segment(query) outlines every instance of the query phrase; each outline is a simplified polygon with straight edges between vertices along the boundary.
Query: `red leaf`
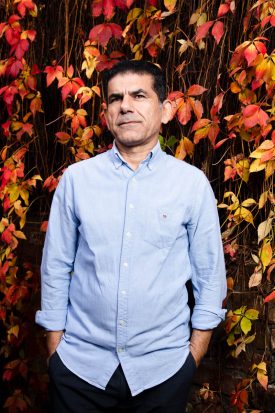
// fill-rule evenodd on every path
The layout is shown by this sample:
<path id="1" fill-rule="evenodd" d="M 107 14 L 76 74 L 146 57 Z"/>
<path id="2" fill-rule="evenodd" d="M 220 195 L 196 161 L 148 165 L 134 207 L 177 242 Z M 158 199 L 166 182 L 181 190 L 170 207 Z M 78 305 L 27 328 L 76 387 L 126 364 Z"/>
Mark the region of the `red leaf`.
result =
<path id="1" fill-rule="evenodd" d="M 49 192 L 53 191 L 55 188 L 56 190 L 56 188 L 58 184 L 58 180 L 52 175 L 50 176 L 45 180 L 43 185 L 43 189 L 48 189 Z"/>
<path id="2" fill-rule="evenodd" d="M 102 14 L 103 10 L 103 0 L 93 0 L 91 6 L 92 16 L 97 17 L 98 17 Z"/>
<path id="3" fill-rule="evenodd" d="M 174 91 L 170 93 L 169 94 L 167 98 L 169 100 L 173 101 L 183 97 L 185 95 L 182 92 L 178 91 Z"/>
<path id="4" fill-rule="evenodd" d="M 211 117 L 212 121 L 218 112 L 219 113 L 220 110 L 222 106 L 224 94 L 222 91 L 220 94 L 216 96 L 214 100 L 213 105 L 210 111 Z"/>
<path id="5" fill-rule="evenodd" d="M 94 26 L 91 30 L 89 34 L 89 40 L 93 42 L 94 41 L 98 42 L 101 45 L 105 47 L 108 43 L 109 40 L 112 36 L 112 32 L 110 28 L 110 27 L 107 26 L 107 24 L 99 24 L 101 25 Z"/>
<path id="6" fill-rule="evenodd" d="M 23 70 L 23 65 L 21 61 L 16 59 L 13 56 L 10 60 L 9 65 L 7 69 L 7 75 L 11 75 L 9 76 L 16 78 L 20 70 Z"/>
<path id="7" fill-rule="evenodd" d="M 243 112 L 244 120 L 244 124 L 247 129 L 252 128 L 258 124 L 263 127 L 265 127 L 269 119 L 269 118 L 266 112 L 261 109 L 258 105 L 248 105 L 248 106 L 244 108 Z"/>
<path id="8" fill-rule="evenodd" d="M 188 96 L 196 96 L 200 95 L 207 90 L 207 89 L 197 84 L 192 85 L 188 90 L 187 93 Z"/>
<path id="9" fill-rule="evenodd" d="M 205 23 L 204 23 L 198 27 L 195 39 L 196 44 L 197 43 L 206 36 L 208 32 L 212 25 L 213 25 L 214 21 L 209 21 Z"/>
<path id="10" fill-rule="evenodd" d="M 62 97 L 62 101 L 64 101 L 70 93 L 72 90 L 72 84 L 71 82 L 67 82 L 62 88 L 61 93 Z"/>
<path id="11" fill-rule="evenodd" d="M 10 244 L 12 240 L 12 233 L 10 227 L 9 225 L 9 227 L 5 229 L 1 236 L 2 241 L 8 244 Z"/>
<path id="12" fill-rule="evenodd" d="M 194 98 L 189 98 L 188 100 L 197 118 L 197 119 L 201 119 L 203 112 L 203 107 L 200 101 L 196 100 L 192 99 Z"/>
<path id="13" fill-rule="evenodd" d="M 46 66 L 44 72 L 47 73 L 46 80 L 47 84 L 47 88 L 56 78 L 57 80 L 61 79 L 63 71 L 63 68 L 60 66 Z"/>
<path id="14" fill-rule="evenodd" d="M 224 33 L 224 26 L 223 22 L 219 21 L 217 21 L 214 25 L 211 32 L 216 41 L 217 44 L 219 44 L 220 40 Z"/>
<path id="15" fill-rule="evenodd" d="M 264 302 L 265 303 L 266 303 L 272 300 L 275 300 L 275 291 L 272 291 L 269 295 L 265 297 Z"/>
<path id="16" fill-rule="evenodd" d="M 212 123 L 212 124 L 209 129 L 208 136 L 213 146 L 215 145 L 215 142 L 220 130 L 220 129 L 217 123 Z"/>
<path id="17" fill-rule="evenodd" d="M 17 58 L 17 59 L 21 60 L 24 55 L 28 49 L 29 47 L 29 42 L 25 39 L 21 39 L 18 44 L 16 48 L 15 49 L 15 55 Z"/>
<path id="18" fill-rule="evenodd" d="M 230 9 L 230 8 L 229 4 L 221 4 L 219 7 L 217 16 L 218 18 L 223 16 L 228 13 L 228 12 Z"/>

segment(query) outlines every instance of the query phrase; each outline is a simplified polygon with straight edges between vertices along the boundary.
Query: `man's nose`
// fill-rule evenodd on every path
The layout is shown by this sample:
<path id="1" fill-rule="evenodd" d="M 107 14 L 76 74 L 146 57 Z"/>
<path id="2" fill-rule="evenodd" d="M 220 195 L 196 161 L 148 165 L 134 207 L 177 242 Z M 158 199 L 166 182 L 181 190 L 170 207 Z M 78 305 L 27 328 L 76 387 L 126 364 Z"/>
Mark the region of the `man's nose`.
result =
<path id="1" fill-rule="evenodd" d="M 124 95 L 121 101 L 121 105 L 120 109 L 122 113 L 125 113 L 133 110 L 131 102 L 131 97 L 128 95 Z"/>

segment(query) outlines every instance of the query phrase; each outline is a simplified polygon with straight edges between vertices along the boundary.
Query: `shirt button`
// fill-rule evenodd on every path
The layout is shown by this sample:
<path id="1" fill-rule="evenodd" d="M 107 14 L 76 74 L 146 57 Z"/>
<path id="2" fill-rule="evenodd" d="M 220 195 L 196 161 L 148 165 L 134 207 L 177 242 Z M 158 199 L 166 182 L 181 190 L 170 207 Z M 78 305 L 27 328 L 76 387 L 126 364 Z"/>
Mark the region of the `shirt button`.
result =
<path id="1" fill-rule="evenodd" d="M 134 184 L 135 183 L 137 182 L 137 181 L 135 177 L 133 179 Z"/>
<path id="2" fill-rule="evenodd" d="M 134 209 L 134 205 L 131 203 L 130 202 L 129 207 L 130 209 Z"/>
<path id="3" fill-rule="evenodd" d="M 126 295 L 126 290 L 122 290 L 121 293 L 122 295 Z"/>
<path id="4" fill-rule="evenodd" d="M 125 351 L 125 348 L 121 347 L 119 347 L 118 350 L 119 353 L 121 353 Z"/>
<path id="5" fill-rule="evenodd" d="M 126 262 L 124 262 L 123 265 L 126 269 L 128 267 L 128 263 Z"/>
<path id="6" fill-rule="evenodd" d="M 125 326 L 125 324 L 126 324 L 124 320 L 120 320 L 119 323 L 121 326 Z"/>
<path id="7" fill-rule="evenodd" d="M 132 233 L 131 235 L 131 232 L 128 231 L 126 234 L 127 237 L 131 237 Z"/>

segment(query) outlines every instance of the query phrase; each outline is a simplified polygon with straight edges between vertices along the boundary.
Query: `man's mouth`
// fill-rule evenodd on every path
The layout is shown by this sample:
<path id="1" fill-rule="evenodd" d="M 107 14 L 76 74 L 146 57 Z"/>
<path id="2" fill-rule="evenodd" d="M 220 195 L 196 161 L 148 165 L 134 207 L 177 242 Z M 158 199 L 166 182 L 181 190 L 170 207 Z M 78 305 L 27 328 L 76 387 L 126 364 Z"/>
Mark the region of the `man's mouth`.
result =
<path id="1" fill-rule="evenodd" d="M 128 125 L 141 123 L 139 121 L 131 120 L 127 121 L 122 121 L 118 123 L 118 126 L 122 126 L 126 125 L 126 126 Z"/>

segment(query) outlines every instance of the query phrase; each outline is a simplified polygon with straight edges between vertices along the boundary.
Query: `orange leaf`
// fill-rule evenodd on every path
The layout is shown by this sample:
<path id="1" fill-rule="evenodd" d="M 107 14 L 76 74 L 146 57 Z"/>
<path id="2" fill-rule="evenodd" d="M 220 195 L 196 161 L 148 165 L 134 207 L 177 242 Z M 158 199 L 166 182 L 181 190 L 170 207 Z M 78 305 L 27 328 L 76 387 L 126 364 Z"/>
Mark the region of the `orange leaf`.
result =
<path id="1" fill-rule="evenodd" d="M 62 132 L 57 132 L 55 135 L 58 139 L 60 143 L 65 144 L 70 140 L 70 135 L 68 133 Z"/>
<path id="2" fill-rule="evenodd" d="M 275 290 L 273 291 L 269 294 L 269 295 L 265 297 L 264 302 L 265 303 L 269 302 L 270 301 L 275 300 Z"/>
<path id="3" fill-rule="evenodd" d="M 192 128 L 191 132 L 195 131 L 206 126 L 210 124 L 212 122 L 209 119 L 203 118 L 195 122 Z"/>
<path id="4" fill-rule="evenodd" d="M 207 89 L 197 84 L 192 85 L 188 90 L 187 93 L 188 96 L 196 96 L 200 95 L 207 90 Z"/>
<path id="5" fill-rule="evenodd" d="M 194 151 L 194 145 L 191 140 L 190 140 L 186 137 L 185 137 L 181 139 L 179 144 L 177 148 L 176 149 L 175 157 L 178 159 L 182 160 L 185 159 L 186 155 L 188 155 L 192 156 Z"/>
<path id="6" fill-rule="evenodd" d="M 187 101 L 182 100 L 182 102 L 179 107 L 177 112 L 177 116 L 179 121 L 182 125 L 186 125 L 189 121 L 191 118 L 191 110 L 192 108 L 189 102 Z"/>
<path id="7" fill-rule="evenodd" d="M 46 232 L 47 230 L 48 225 L 48 221 L 43 221 L 40 227 L 40 231 L 42 232 Z"/>

